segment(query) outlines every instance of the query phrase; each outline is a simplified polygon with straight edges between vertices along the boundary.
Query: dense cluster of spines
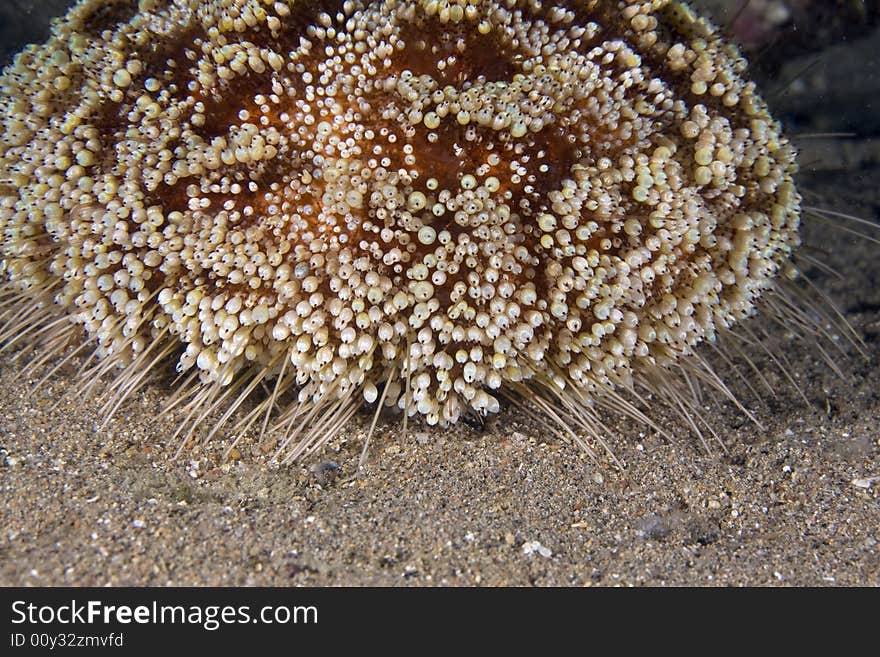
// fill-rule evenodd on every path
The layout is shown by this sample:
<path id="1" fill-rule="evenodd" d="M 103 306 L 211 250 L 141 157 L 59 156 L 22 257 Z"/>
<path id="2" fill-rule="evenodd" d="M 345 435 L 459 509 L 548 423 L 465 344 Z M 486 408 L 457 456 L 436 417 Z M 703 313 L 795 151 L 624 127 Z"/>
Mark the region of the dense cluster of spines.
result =
<path id="1" fill-rule="evenodd" d="M 93 339 L 102 362 L 148 370 L 176 351 L 179 372 L 197 372 L 207 408 L 235 381 L 274 379 L 298 390 L 300 407 L 286 426 L 314 420 L 322 406 L 356 397 L 397 406 L 434 424 L 498 410 L 498 395 L 528 382 L 590 395 L 608 394 L 690 353 L 693 346 L 750 314 L 797 244 L 799 197 L 792 182 L 795 154 L 744 74 L 740 55 L 682 3 L 671 1 L 384 0 L 380 1 L 242 0 L 84 0 L 56 25 L 49 43 L 24 51 L 0 78 L 0 224 L 7 289 L 41 307 L 26 320 L 45 323 L 65 313 Z M 145 378 L 129 372 L 120 388 L 127 395 Z"/>

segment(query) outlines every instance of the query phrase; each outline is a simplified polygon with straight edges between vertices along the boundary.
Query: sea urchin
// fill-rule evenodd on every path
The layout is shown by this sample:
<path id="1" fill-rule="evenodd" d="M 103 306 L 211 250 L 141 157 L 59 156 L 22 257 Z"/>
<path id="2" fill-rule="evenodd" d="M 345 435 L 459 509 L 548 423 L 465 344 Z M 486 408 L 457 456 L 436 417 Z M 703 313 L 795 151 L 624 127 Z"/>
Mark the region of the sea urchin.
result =
<path id="1" fill-rule="evenodd" d="M 185 400 L 191 425 L 224 408 L 218 427 L 249 397 L 257 401 L 237 427 L 273 420 L 288 459 L 318 446 L 365 402 L 398 407 L 433 424 L 455 423 L 462 415 L 495 413 L 503 396 L 559 421 L 576 438 L 603 433 L 594 406 L 601 403 L 650 423 L 626 391 L 670 392 L 669 376 L 696 345 L 753 313 L 757 301 L 784 275 L 799 235 L 795 153 L 745 74 L 746 62 L 715 28 L 675 0 L 82 0 L 59 22 L 46 45 L 26 48 L 0 76 L 0 221 L 7 324 L 3 338 L 41 344 L 41 363 L 73 344 L 93 353 L 81 373 L 87 389 L 104 391 L 109 414 L 170 358 L 177 358 L 179 400 Z M 252 394 L 264 383 L 271 394 Z"/>

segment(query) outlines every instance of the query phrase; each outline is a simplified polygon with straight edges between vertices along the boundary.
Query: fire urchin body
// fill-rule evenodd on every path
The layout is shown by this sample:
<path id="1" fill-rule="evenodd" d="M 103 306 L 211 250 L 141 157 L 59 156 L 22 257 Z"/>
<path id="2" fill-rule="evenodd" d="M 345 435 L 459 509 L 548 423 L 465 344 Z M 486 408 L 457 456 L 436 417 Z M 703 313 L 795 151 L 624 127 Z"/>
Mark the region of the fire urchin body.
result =
<path id="1" fill-rule="evenodd" d="M 454 0 L 317 1 L 309 0 L 83 0 L 57 25 L 47 45 L 26 49 L 0 77 L 0 223 L 7 297 L 31 304 L 12 324 L 60 344 L 85 329 L 100 360 L 89 376 L 126 367 L 111 389 L 117 405 L 171 356 L 194 396 L 191 415 L 197 420 L 224 401 L 245 400 L 262 380 L 274 391 L 248 418 L 271 413 L 289 388 L 299 396 L 275 415 L 288 432 L 311 426 L 319 436 L 333 430 L 363 400 L 398 406 L 435 424 L 499 410 L 498 396 L 550 390 L 587 403 L 612 396 L 628 414 L 640 414 L 614 391 L 647 384 L 699 343 L 750 314 L 798 244 L 799 197 L 791 180 L 796 168 L 793 150 L 745 75 L 745 60 L 681 2 L 663 0 Z"/>

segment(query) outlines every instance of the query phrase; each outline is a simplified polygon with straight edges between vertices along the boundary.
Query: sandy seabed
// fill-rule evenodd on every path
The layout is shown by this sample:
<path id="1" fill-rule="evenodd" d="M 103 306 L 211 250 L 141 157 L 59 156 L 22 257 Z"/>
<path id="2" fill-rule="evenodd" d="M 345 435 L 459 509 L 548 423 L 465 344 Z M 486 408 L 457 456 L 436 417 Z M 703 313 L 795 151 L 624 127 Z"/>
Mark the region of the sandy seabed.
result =
<path id="1" fill-rule="evenodd" d="M 234 460 L 226 457 L 223 438 L 172 459 L 179 444 L 171 438 L 182 416 L 159 413 L 169 390 L 160 380 L 130 402 L 102 429 L 98 401 L 79 399 L 67 380 L 76 363 L 37 386 L 44 372 L 21 377 L 25 353 L 2 354 L 0 373 L 0 585 L 879 585 L 880 577 L 880 246 L 810 221 L 806 241 L 841 277 L 813 268 L 807 271 L 864 340 L 864 356 L 841 339 L 842 354 L 829 347 L 845 376 L 837 376 L 815 349 L 759 318 L 754 324 L 773 333 L 767 350 L 782 360 L 808 400 L 804 401 L 764 350 L 749 353 L 776 395 L 757 382 L 758 399 L 739 376 L 709 351 L 705 351 L 762 424 L 760 429 L 729 405 L 705 396 L 705 416 L 727 447 L 707 451 L 672 415 L 657 412 L 672 441 L 625 421 L 609 439 L 625 470 L 594 460 L 513 411 L 505 410 L 480 429 L 464 425 L 441 431 L 415 424 L 403 437 L 398 418 L 387 418 L 374 435 L 366 470 L 357 475 L 357 462 L 370 415 L 362 414 L 325 451 L 308 461 L 279 469 L 268 464 L 273 441 L 247 437 Z M 820 197 L 818 204 L 877 221 L 880 204 L 880 148 L 867 136 L 845 140 L 808 140 L 801 186 Z M 842 47 L 868 54 L 851 58 L 866 74 L 834 75 L 826 69 L 823 95 L 806 85 L 788 91 L 779 104 L 804 108 L 823 120 L 801 117 L 803 131 L 829 130 L 828 109 L 835 101 L 849 113 L 869 96 L 880 40 L 877 35 Z M 739 373 L 754 381 L 750 368 L 739 360 Z M 864 124 L 876 127 L 877 107 Z M 821 66 L 811 83 L 823 84 Z"/>

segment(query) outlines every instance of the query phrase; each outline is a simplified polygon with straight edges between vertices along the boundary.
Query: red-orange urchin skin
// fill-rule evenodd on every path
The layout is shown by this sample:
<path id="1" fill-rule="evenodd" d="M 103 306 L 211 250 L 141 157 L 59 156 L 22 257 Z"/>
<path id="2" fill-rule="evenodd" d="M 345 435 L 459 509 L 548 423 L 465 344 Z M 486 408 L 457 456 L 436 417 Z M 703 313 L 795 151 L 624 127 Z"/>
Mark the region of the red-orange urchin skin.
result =
<path id="1" fill-rule="evenodd" d="M 97 341 L 99 357 L 144 366 L 179 345 L 179 371 L 198 368 L 203 384 L 228 384 L 238 375 L 292 373 L 304 399 L 344 398 L 355 391 L 425 416 L 430 424 L 455 422 L 464 411 L 495 412 L 497 390 L 531 380 L 594 390 L 629 384 L 634 376 L 689 354 L 693 346 L 750 314 L 798 244 L 799 197 L 791 179 L 796 169 L 794 152 L 745 75 L 746 62 L 683 3 L 663 0 L 440 1 L 160 0 L 83 0 L 57 25 L 46 45 L 26 49 L 2 75 L 0 170 L 4 274 L 15 289 L 53 294 L 56 315 L 67 315 Z"/>

